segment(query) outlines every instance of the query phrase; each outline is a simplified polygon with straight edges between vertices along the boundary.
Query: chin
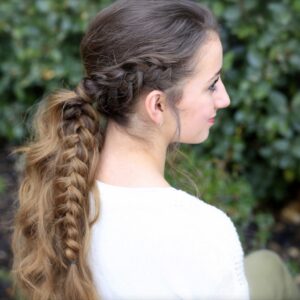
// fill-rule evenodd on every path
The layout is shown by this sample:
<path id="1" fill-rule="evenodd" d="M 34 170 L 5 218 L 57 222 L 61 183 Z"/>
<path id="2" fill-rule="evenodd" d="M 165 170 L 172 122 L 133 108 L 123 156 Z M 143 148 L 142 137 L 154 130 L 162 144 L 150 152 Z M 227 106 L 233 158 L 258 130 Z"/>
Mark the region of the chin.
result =
<path id="1" fill-rule="evenodd" d="M 177 142 L 184 144 L 199 144 L 207 140 L 209 135 L 208 134 L 204 136 L 202 135 L 197 137 L 182 139 L 181 139 Z"/>
<path id="2" fill-rule="evenodd" d="M 198 139 L 200 140 L 190 142 L 189 144 L 199 144 L 205 142 L 207 140 L 207 136 L 206 138 Z"/>
<path id="3" fill-rule="evenodd" d="M 172 142 L 186 144 L 199 144 L 207 140 L 209 136 L 209 130 L 205 131 L 207 132 L 201 132 L 192 136 L 182 135 L 179 137 L 175 138 Z"/>

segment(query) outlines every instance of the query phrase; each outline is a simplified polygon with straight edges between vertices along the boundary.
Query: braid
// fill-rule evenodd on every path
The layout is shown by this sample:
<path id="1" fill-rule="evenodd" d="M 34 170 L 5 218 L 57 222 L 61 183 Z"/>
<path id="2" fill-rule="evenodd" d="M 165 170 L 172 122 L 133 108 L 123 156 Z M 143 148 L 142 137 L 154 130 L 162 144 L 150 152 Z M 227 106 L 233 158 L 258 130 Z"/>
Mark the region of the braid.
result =
<path id="1" fill-rule="evenodd" d="M 170 83 L 172 74 L 171 69 L 171 65 L 167 66 L 160 61 L 159 58 L 151 57 L 137 57 L 128 60 L 120 64 L 107 67 L 95 72 L 84 78 L 83 83 L 84 88 L 90 97 L 96 100 L 97 109 L 104 115 L 116 121 L 121 124 L 126 125 L 129 114 L 133 112 L 135 103 L 142 90 L 149 89 L 156 89 L 165 90 L 171 87 Z M 166 86 L 165 81 L 170 84 Z"/>
<path id="2" fill-rule="evenodd" d="M 94 107 L 91 98 L 87 97 L 81 85 L 75 91 L 61 90 L 53 93 L 41 102 L 35 115 L 33 121 L 35 131 L 31 142 L 14 152 L 26 152 L 26 171 L 20 187 L 20 207 L 15 219 L 15 230 L 13 238 L 13 249 L 15 257 L 23 257 L 22 264 L 15 259 L 13 269 L 16 282 L 26 295 L 33 300 L 94 300 L 99 298 L 95 289 L 87 260 L 90 231 L 90 227 L 99 216 L 99 197 L 95 183 L 96 168 L 103 141 L 103 133 L 100 127 L 100 115 Z M 95 199 L 95 212 L 94 219 L 90 219 L 89 191 L 93 192 Z M 27 255 L 21 251 L 22 247 L 31 250 Z"/>
<path id="3" fill-rule="evenodd" d="M 57 163 L 56 178 L 57 189 L 56 202 L 56 216 L 60 221 L 57 225 L 63 236 L 65 257 L 69 263 L 77 261 L 80 255 L 82 240 L 84 239 L 88 224 L 84 221 L 88 219 L 89 206 L 88 197 L 89 191 L 93 182 L 93 178 L 89 178 L 89 172 L 91 165 L 92 152 L 99 146 L 94 143 L 99 142 L 99 139 L 95 139 L 95 135 L 99 134 L 98 114 L 86 97 L 80 97 L 82 90 L 79 91 L 75 97 L 64 103 L 62 115 L 62 126 L 58 129 L 58 134 L 61 139 L 61 154 Z"/>

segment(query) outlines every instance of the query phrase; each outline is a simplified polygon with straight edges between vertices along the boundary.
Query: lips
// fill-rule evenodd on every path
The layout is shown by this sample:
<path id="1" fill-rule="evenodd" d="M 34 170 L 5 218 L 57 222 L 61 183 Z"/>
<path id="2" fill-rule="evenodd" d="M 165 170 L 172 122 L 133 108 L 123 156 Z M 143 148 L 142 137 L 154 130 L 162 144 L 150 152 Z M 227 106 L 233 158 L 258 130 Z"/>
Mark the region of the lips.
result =
<path id="1" fill-rule="evenodd" d="M 209 123 L 210 123 L 214 124 L 215 120 L 215 116 L 213 116 L 213 117 L 209 119 Z"/>

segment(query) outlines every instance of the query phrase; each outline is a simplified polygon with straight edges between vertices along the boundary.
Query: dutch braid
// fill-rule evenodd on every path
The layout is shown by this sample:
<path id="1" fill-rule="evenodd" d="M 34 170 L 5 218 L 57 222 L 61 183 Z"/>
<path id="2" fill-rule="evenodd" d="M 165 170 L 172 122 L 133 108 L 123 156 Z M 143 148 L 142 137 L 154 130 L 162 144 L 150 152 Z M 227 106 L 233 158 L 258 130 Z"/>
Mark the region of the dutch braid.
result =
<path id="1" fill-rule="evenodd" d="M 172 77 L 172 65 L 164 63 L 158 58 L 152 57 L 135 57 L 127 60 L 121 64 L 103 68 L 99 71 L 95 72 L 84 78 L 83 85 L 90 98 L 95 99 L 97 104 L 97 109 L 105 116 L 113 119 L 119 123 L 125 125 L 129 114 L 133 112 L 134 105 L 142 91 L 147 89 L 151 90 L 153 89 L 166 90 L 171 87 Z M 166 86 L 165 82 L 170 84 Z"/>
<path id="2" fill-rule="evenodd" d="M 59 229 L 64 233 L 65 251 L 65 256 L 69 262 L 76 262 L 80 257 L 81 243 L 85 238 L 87 229 L 89 225 L 85 220 L 88 220 L 90 208 L 89 209 L 88 194 L 93 184 L 94 174 L 90 174 L 92 160 L 97 154 L 96 149 L 100 153 L 101 139 L 99 124 L 99 115 L 91 103 L 90 99 L 84 95 L 80 86 L 76 95 L 63 104 L 62 115 L 63 122 L 58 130 L 58 134 L 61 140 L 62 151 L 57 162 L 56 181 L 57 190 L 56 203 L 56 216 L 64 216 L 57 224 Z"/>
<path id="3" fill-rule="evenodd" d="M 82 85 L 79 85 L 75 92 L 67 90 L 58 91 L 52 94 L 41 102 L 35 117 L 34 123 L 40 125 L 36 127 L 35 138 L 30 145 L 16 150 L 25 152 L 27 162 L 26 173 L 20 187 L 20 194 L 26 194 L 29 199 L 23 196 L 15 222 L 24 225 L 24 231 L 15 232 L 13 246 L 16 257 L 21 250 L 17 246 L 20 241 L 20 236 L 26 235 L 28 241 L 22 238 L 22 242 L 27 244 L 27 248 L 39 250 L 35 257 L 29 256 L 21 266 L 15 261 L 14 273 L 16 271 L 24 283 L 21 287 L 32 300 L 50 299 L 61 300 L 95 299 L 98 297 L 92 283 L 92 278 L 86 261 L 90 228 L 98 216 L 99 210 L 97 199 L 100 200 L 94 182 L 96 167 L 103 141 L 103 137 L 99 123 L 100 115 L 93 105 L 92 100 L 84 92 Z M 89 191 L 93 191 L 96 201 L 95 206 L 96 210 L 94 219 L 90 219 Z M 33 178 L 40 183 L 33 187 L 32 182 Z M 46 150 L 42 147 L 46 144 L 52 145 Z M 43 214 L 38 213 L 42 209 L 46 209 Z M 29 202 L 34 204 L 29 207 Z"/>

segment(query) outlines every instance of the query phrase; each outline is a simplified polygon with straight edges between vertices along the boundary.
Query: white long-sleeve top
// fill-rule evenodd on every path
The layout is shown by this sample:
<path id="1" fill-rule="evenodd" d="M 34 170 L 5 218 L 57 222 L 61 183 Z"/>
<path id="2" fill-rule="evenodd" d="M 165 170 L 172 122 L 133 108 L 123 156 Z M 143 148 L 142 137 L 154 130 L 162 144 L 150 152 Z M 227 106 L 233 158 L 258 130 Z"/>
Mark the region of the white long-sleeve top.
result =
<path id="1" fill-rule="evenodd" d="M 141 188 L 119 187 L 97 181 L 100 193 L 100 217 L 92 228 L 91 245 L 88 259 L 96 287 L 103 300 L 109 299 L 140 300 L 146 299 L 153 300 L 185 299 L 224 300 L 235 300 L 249 299 L 248 285 L 244 274 L 243 257 L 243 251 L 235 228 L 232 222 L 224 212 L 183 191 L 170 187 Z"/>

